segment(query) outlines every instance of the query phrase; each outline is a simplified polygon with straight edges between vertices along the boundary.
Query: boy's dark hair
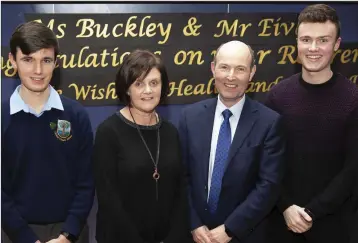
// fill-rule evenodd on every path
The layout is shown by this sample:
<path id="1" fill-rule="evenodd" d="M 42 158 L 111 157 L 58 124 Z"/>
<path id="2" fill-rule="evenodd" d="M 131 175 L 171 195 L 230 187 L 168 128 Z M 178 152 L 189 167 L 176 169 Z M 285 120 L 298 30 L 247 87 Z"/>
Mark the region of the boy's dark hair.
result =
<path id="1" fill-rule="evenodd" d="M 50 48 L 54 48 L 55 60 L 59 51 L 59 45 L 56 36 L 52 30 L 42 23 L 31 21 L 32 22 L 27 22 L 20 25 L 14 31 L 10 40 L 10 51 L 15 60 L 16 58 L 17 47 L 26 55 L 28 55 L 42 49 Z"/>
<path id="2" fill-rule="evenodd" d="M 123 61 L 118 70 L 115 81 L 116 93 L 120 101 L 126 105 L 130 105 L 131 101 L 130 97 L 127 92 L 130 86 L 138 79 L 144 79 L 153 68 L 157 68 L 161 75 L 161 80 L 162 84 L 161 91 L 160 103 L 162 103 L 168 95 L 169 81 L 166 69 L 160 57 L 147 50 L 140 50 L 135 50 L 125 57 Z"/>
<path id="3" fill-rule="evenodd" d="M 313 4 L 315 5 L 310 5 L 303 9 L 299 15 L 298 20 L 298 26 L 302 23 L 324 23 L 327 21 L 331 21 L 336 26 L 337 34 L 336 38 L 337 40 L 340 36 L 340 28 L 341 30 L 339 18 L 337 14 L 335 9 L 325 4 Z"/>

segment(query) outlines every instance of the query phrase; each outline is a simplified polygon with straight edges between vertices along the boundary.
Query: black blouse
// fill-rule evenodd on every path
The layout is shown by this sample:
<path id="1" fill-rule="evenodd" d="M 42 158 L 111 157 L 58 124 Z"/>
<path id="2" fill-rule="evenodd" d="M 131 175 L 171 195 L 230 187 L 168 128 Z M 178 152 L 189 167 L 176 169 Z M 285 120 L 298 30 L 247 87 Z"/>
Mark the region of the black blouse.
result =
<path id="1" fill-rule="evenodd" d="M 175 242 L 190 242 L 190 236 L 188 223 L 187 198 L 183 167 L 181 159 L 179 139 L 176 128 L 170 123 L 160 118 L 158 124 L 151 126 L 138 126 L 155 160 L 157 149 L 157 128 L 160 132 L 160 153 L 158 165 L 158 171 L 160 175 L 158 182 L 158 201 L 156 195 L 156 182 L 153 178 L 154 165 L 134 123 L 125 118 L 121 113 L 118 112 L 105 120 L 97 129 L 94 148 L 94 171 L 98 202 L 97 225 L 96 239 L 100 243 L 126 242 L 145 243 L 160 242 L 168 243 Z"/>

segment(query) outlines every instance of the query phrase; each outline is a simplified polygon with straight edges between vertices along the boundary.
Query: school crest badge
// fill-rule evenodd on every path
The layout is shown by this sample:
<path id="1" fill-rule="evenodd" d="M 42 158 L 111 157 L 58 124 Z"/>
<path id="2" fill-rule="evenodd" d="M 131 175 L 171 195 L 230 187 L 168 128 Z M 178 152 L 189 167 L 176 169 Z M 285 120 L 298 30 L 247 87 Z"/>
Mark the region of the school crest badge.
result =
<path id="1" fill-rule="evenodd" d="M 58 120 L 57 124 L 57 128 L 55 132 L 56 137 L 60 140 L 63 141 L 67 141 L 72 138 L 71 129 L 71 123 L 69 121 L 63 120 Z"/>

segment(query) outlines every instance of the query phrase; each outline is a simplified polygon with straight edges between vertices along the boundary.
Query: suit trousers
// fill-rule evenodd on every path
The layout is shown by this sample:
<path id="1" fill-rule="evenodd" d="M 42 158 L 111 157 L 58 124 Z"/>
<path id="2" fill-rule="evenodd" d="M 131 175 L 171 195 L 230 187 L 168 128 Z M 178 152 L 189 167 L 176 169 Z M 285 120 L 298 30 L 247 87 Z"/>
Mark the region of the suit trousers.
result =
<path id="1" fill-rule="evenodd" d="M 29 224 L 29 226 L 39 238 L 40 242 L 46 242 L 52 239 L 54 239 L 58 237 L 61 232 L 63 224 L 64 223 L 56 223 L 52 224 L 41 225 L 33 224 Z M 86 224 L 83 229 L 76 243 L 89 243 L 89 229 L 87 224 Z M 5 243 L 12 243 L 12 242 L 8 237 L 2 229 L 2 242 Z"/>

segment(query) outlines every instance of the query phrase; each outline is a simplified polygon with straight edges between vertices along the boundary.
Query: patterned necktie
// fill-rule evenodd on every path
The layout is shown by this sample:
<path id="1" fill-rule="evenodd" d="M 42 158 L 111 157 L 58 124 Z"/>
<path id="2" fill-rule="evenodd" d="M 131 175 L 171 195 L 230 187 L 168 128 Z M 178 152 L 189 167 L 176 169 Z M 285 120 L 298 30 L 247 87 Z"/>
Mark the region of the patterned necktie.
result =
<path id="1" fill-rule="evenodd" d="M 208 204 L 210 212 L 213 213 L 216 211 L 220 194 L 221 189 L 222 179 L 231 143 L 231 130 L 229 120 L 232 114 L 230 110 L 228 109 L 223 111 L 224 120 L 221 125 L 218 138 L 217 144 L 214 164 L 214 168 L 212 174 Z"/>

